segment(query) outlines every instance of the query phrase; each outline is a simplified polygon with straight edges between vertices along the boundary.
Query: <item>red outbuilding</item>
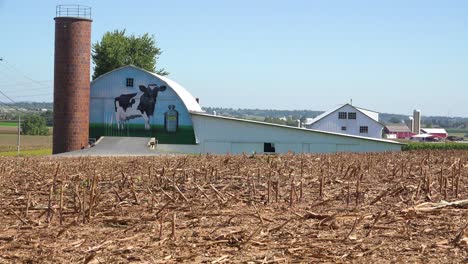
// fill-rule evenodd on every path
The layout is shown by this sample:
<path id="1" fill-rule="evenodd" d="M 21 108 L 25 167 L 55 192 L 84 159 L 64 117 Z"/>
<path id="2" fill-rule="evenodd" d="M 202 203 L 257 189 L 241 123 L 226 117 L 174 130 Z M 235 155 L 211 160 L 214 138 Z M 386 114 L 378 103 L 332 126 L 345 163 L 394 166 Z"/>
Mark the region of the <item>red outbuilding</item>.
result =
<path id="1" fill-rule="evenodd" d="M 407 139 L 414 135 L 408 127 L 407 125 L 402 123 L 400 124 L 396 123 L 398 124 L 386 124 L 385 126 L 385 130 L 384 130 L 387 135 L 394 135 L 393 138 L 403 139 Z"/>
<path id="2" fill-rule="evenodd" d="M 445 129 L 441 128 L 421 128 L 421 133 L 429 134 L 434 136 L 438 138 L 444 139 L 447 138 L 448 134 Z"/>

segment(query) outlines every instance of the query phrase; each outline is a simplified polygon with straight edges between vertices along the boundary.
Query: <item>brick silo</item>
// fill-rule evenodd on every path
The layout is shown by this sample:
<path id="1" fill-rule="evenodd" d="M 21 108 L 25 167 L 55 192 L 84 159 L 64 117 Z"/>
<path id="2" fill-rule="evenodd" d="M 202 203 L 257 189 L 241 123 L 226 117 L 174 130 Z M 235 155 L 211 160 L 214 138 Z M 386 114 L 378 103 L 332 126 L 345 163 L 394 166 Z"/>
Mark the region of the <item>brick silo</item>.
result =
<path id="1" fill-rule="evenodd" d="M 91 45 L 91 8 L 77 5 L 61 5 L 57 7 L 55 21 L 55 48 L 54 71 L 54 114 L 53 137 L 53 154 L 61 153 L 85 148 L 88 144 L 89 128 L 90 73 Z"/>

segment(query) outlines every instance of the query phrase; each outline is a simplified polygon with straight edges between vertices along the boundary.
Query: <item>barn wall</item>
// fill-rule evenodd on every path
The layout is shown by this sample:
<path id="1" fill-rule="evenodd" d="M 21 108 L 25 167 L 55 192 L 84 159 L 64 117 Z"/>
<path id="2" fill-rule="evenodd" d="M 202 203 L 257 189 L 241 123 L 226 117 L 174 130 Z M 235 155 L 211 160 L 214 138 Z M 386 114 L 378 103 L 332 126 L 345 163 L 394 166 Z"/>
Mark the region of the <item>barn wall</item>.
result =
<path id="1" fill-rule="evenodd" d="M 89 113 L 90 122 L 89 127 L 90 137 L 95 138 L 102 136 L 155 137 L 160 143 L 167 144 L 195 144 L 195 138 L 192 121 L 189 113 L 185 105 L 173 88 L 156 76 L 140 69 L 131 66 L 127 66 L 113 71 L 98 78 L 92 82 L 91 86 L 90 115 Z M 166 90 L 159 92 L 157 98 L 154 112 L 149 121 L 151 126 L 149 130 L 145 128 L 143 117 L 135 117 L 124 122 L 123 128 L 118 129 L 117 124 L 115 101 L 116 97 L 127 94 L 138 94 L 134 97 L 137 99 L 143 94 L 138 87 L 141 85 L 147 86 L 150 84 L 155 84 L 159 86 L 167 86 Z M 176 132 L 168 131 L 165 125 L 165 119 L 170 105 L 174 105 L 175 109 L 178 113 L 178 124 Z M 133 87 L 127 87 L 126 82 L 127 78 L 133 78 L 134 82 Z M 132 107 L 137 108 L 137 103 Z"/>
<path id="2" fill-rule="evenodd" d="M 331 132 L 347 134 L 352 135 L 369 137 L 376 138 L 381 138 L 382 134 L 383 126 L 374 120 L 369 117 L 358 111 L 350 105 L 345 105 L 345 106 L 318 121 L 310 126 L 311 129 L 313 129 Z M 356 119 L 338 119 L 338 112 L 356 112 Z M 360 126 L 368 126 L 368 133 L 359 133 Z M 342 131 L 341 128 L 342 126 L 346 126 L 346 131 Z"/>
<path id="3" fill-rule="evenodd" d="M 182 145 L 158 145 L 159 150 L 171 151 L 189 153 L 215 153 L 219 154 L 230 153 L 262 153 L 264 142 L 274 143 L 276 151 L 276 153 L 285 153 L 291 151 L 298 153 L 327 153 L 340 151 L 351 152 L 368 152 L 401 151 L 401 145 L 390 142 L 330 134 L 303 129 L 284 127 L 224 118 L 197 114 L 193 114 L 192 117 L 195 132 L 200 143 L 199 145 L 190 146 Z"/>

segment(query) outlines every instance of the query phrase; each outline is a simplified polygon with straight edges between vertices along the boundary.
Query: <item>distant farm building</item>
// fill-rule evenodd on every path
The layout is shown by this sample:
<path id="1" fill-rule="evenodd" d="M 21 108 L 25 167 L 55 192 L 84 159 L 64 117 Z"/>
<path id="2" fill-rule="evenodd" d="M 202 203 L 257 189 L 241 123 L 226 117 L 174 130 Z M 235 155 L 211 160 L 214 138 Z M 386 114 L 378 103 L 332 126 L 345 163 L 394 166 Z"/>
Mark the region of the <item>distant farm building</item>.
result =
<path id="1" fill-rule="evenodd" d="M 410 138 L 413 134 L 410 129 L 406 124 L 402 123 L 399 123 L 395 124 L 387 124 L 385 125 L 385 129 L 384 131 L 388 138 L 405 139 Z"/>
<path id="2" fill-rule="evenodd" d="M 445 129 L 441 128 L 421 128 L 421 133 L 426 134 L 428 134 L 438 138 L 443 139 L 447 138 L 448 134 Z"/>
<path id="3" fill-rule="evenodd" d="M 360 152 L 400 151 L 402 145 L 394 141 L 364 137 L 365 136 L 381 134 L 382 128 L 378 121 L 378 114 L 367 110 L 357 109 L 351 106 L 346 106 L 339 111 L 345 111 L 349 124 L 366 127 L 366 132 L 349 135 L 267 123 L 213 115 L 203 112 L 195 98 L 179 84 L 167 78 L 133 66 L 126 66 L 102 75 L 91 83 L 90 120 L 89 137 L 96 138 L 112 136 L 125 137 L 140 137 L 155 138 L 157 142 L 157 150 L 161 151 L 185 153 L 213 153 L 217 154 L 232 153 L 284 153 L 291 151 L 298 153 L 347 151 Z"/>
<path id="4" fill-rule="evenodd" d="M 330 132 L 365 137 L 375 138 L 379 139 L 382 138 L 382 133 L 385 126 L 379 122 L 379 113 L 377 112 L 357 107 L 350 104 L 344 104 L 337 107 L 318 116 L 312 120 L 305 123 L 304 125 L 306 128 Z"/>
<path id="5" fill-rule="evenodd" d="M 410 137 L 410 140 L 414 141 L 423 142 L 430 142 L 439 141 L 440 139 L 440 138 L 434 135 L 423 133 L 425 134 L 416 134 Z"/>

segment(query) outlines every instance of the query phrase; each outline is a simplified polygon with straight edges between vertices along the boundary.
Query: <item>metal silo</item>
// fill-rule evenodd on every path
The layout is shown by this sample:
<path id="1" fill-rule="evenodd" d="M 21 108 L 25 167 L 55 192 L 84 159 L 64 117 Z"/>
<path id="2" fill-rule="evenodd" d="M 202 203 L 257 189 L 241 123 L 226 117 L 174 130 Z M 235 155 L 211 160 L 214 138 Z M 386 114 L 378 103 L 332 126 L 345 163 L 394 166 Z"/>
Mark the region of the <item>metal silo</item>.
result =
<path id="1" fill-rule="evenodd" d="M 420 133 L 421 123 L 421 110 L 417 110 L 417 109 L 413 111 L 413 133 L 418 134 Z"/>
<path id="2" fill-rule="evenodd" d="M 413 133 L 414 129 L 414 121 L 413 117 L 409 116 L 407 120 L 405 120 L 405 122 L 411 132 Z"/>

